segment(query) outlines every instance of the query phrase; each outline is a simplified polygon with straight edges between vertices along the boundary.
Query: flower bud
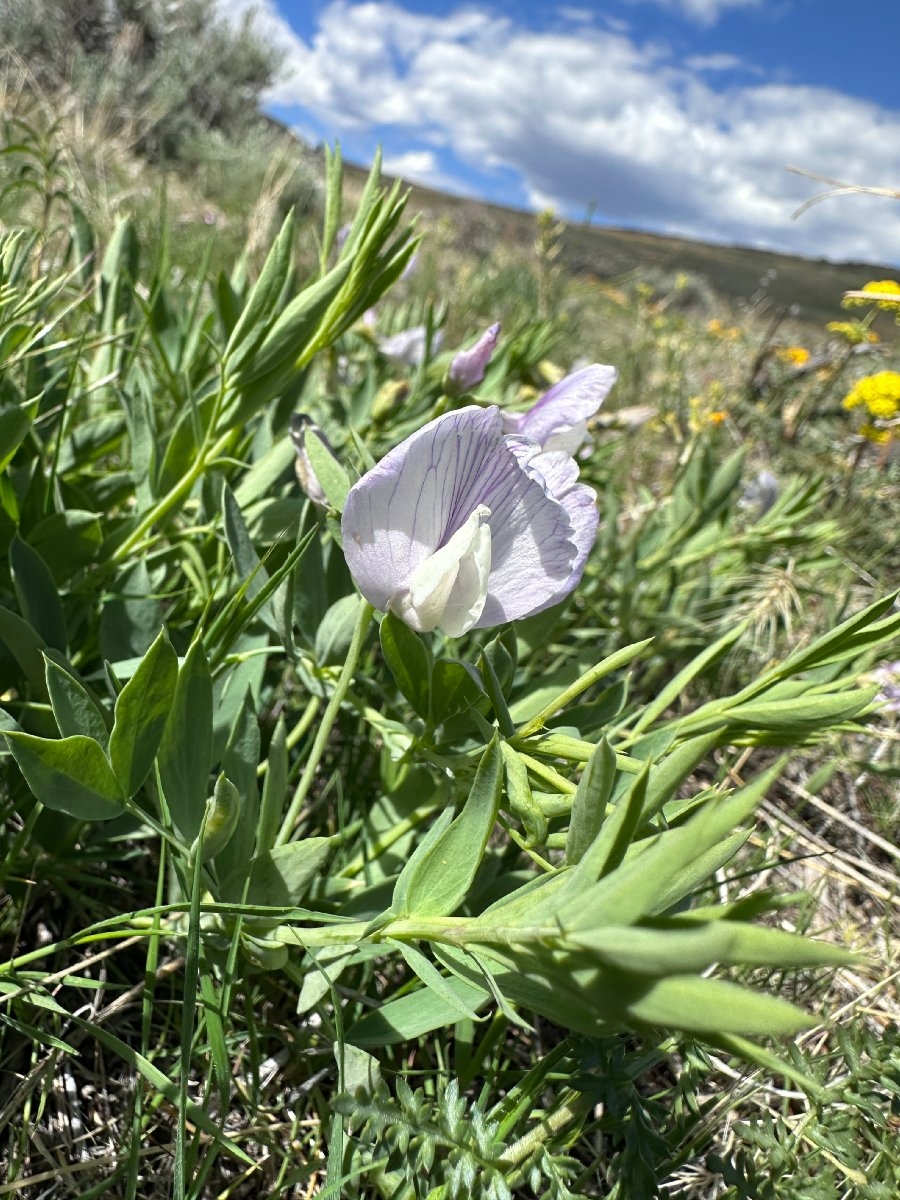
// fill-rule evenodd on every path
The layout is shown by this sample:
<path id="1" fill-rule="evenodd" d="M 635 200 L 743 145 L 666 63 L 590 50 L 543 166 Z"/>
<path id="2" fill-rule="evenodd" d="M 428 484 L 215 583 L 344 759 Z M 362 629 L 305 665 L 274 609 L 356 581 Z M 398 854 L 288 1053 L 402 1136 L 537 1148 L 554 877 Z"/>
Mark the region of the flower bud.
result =
<path id="1" fill-rule="evenodd" d="M 472 348 L 458 352 L 453 359 L 448 370 L 444 390 L 450 395 L 456 396 L 469 392 L 483 380 L 487 366 L 495 349 L 501 328 L 500 323 L 496 323 L 489 327 Z"/>
<path id="2" fill-rule="evenodd" d="M 306 446 L 306 434 L 308 430 L 314 433 L 330 451 L 331 447 L 326 437 L 308 415 L 300 413 L 296 413 L 291 416 L 289 431 L 296 454 L 295 469 L 300 486 L 309 499 L 318 506 L 326 508 L 329 502 L 312 466 Z"/>

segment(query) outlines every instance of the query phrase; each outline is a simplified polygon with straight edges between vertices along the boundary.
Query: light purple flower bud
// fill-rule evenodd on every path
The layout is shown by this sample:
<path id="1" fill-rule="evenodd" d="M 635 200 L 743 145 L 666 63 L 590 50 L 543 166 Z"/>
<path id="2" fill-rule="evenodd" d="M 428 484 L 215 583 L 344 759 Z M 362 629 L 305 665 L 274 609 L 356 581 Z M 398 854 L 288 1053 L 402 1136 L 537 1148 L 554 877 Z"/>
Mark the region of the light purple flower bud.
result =
<path id="1" fill-rule="evenodd" d="M 467 392 L 482 382 L 487 367 L 497 343 L 501 327 L 499 322 L 490 326 L 471 349 L 459 351 L 452 360 L 447 375 L 447 383 L 450 390 L 457 395 Z"/>
<path id="2" fill-rule="evenodd" d="M 779 497 L 780 487 L 777 478 L 768 470 L 762 469 L 746 487 L 738 503 L 741 508 L 754 508 L 756 518 L 761 517 L 771 509 Z"/>
<path id="3" fill-rule="evenodd" d="M 415 326 L 390 336 L 377 338 L 378 351 L 386 358 L 397 363 L 418 368 L 424 361 L 428 349 L 426 344 L 427 330 L 425 326 Z M 430 354 L 434 354 L 439 350 L 443 337 L 442 331 L 437 330 L 432 333 Z"/>
<path id="4" fill-rule="evenodd" d="M 313 503 L 321 507 L 327 507 L 328 503 L 326 496 L 312 466 L 306 447 L 306 434 L 309 429 L 317 434 L 329 449 L 331 448 L 323 433 L 306 414 L 296 413 L 291 416 L 289 430 L 291 439 L 296 453 L 295 468 L 298 480 L 304 492 Z"/>
<path id="5" fill-rule="evenodd" d="M 520 414 L 503 413 L 504 427 L 508 433 L 522 435 L 536 442 L 545 450 L 558 450 L 573 455 L 587 439 L 587 423 L 598 411 L 616 380 L 618 371 L 612 366 L 592 364 L 568 375 L 544 394 L 528 412 Z"/>
<path id="6" fill-rule="evenodd" d="M 883 664 L 872 672 L 872 678 L 881 685 L 881 689 L 876 698 L 883 706 L 886 711 L 894 713 L 900 713 L 900 659 Z"/>
<path id="7" fill-rule="evenodd" d="M 421 633 L 439 629 L 452 636 L 531 615 L 562 601 L 579 582 L 599 524 L 595 492 L 577 481 L 578 465 L 565 452 L 546 453 L 527 439 L 506 437 L 499 409 L 469 406 L 436 418 L 391 451 L 350 489 L 342 517 L 343 545 L 348 567 L 363 596 L 378 609 L 392 612 Z"/>
<path id="8" fill-rule="evenodd" d="M 335 235 L 335 248 L 339 254 L 343 248 L 349 235 L 351 228 L 351 223 L 348 222 L 342 225 L 337 231 Z"/>
<path id="9" fill-rule="evenodd" d="M 417 253 L 413 253 L 410 258 L 399 278 L 401 282 L 410 280 L 417 274 L 419 267 L 419 257 Z"/>

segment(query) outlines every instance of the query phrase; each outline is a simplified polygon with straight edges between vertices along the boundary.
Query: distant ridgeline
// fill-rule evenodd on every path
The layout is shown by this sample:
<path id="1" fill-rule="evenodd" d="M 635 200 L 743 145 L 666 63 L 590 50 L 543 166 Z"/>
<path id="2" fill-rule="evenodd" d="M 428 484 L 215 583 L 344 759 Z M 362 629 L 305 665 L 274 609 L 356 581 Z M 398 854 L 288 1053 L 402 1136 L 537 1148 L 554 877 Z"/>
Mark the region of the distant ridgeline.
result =
<path id="1" fill-rule="evenodd" d="M 767 308 L 817 324 L 842 317 L 841 299 L 845 291 L 857 289 L 869 280 L 893 274 L 884 264 L 839 263 L 747 247 L 714 244 L 640 231 L 573 222 L 567 224 L 562 235 L 559 262 L 571 274 L 592 276 L 609 281 L 641 272 L 649 275 L 687 273 L 707 282 L 718 295 L 735 302 L 766 301 Z M 535 214 L 413 185 L 410 208 L 435 218 L 446 217 L 455 225 L 459 249 L 490 248 L 504 242 L 526 250 L 535 240 Z M 876 328 L 884 341 L 900 338 L 900 328 L 893 320 L 877 318 Z M 348 167 L 348 177 L 357 172 L 362 179 L 368 167 Z"/>

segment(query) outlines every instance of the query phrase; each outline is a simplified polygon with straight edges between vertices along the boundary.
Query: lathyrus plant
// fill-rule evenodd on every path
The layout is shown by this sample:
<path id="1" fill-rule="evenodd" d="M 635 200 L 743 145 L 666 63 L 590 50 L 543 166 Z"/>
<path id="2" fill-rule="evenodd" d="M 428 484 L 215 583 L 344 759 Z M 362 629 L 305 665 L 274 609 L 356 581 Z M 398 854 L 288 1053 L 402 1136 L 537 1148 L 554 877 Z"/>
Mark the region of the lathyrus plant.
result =
<path id="1" fill-rule="evenodd" d="M 1 735 L 21 831 L 3 869 L 11 883 L 32 839 L 51 857 L 91 849 L 110 862 L 123 843 L 151 847 L 158 870 L 156 901 L 107 917 L 77 933 L 77 944 L 128 936 L 175 940 L 184 950 L 181 1075 L 176 1083 L 106 1030 L 101 1038 L 177 1106 L 179 1154 L 192 1121 L 238 1158 L 248 1157 L 188 1095 L 191 1041 L 202 1026 L 221 1097 L 231 1087 L 226 1028 L 236 977 L 279 976 L 296 990 L 298 1013 L 316 1012 L 324 1037 L 361 1048 L 401 1043 L 497 1012 L 516 1024 L 541 1016 L 590 1040 L 612 1030 L 678 1030 L 804 1081 L 799 1069 L 770 1055 L 763 1041 L 788 1036 L 816 1021 L 787 1000 L 729 977 L 743 968 L 811 969 L 848 962 L 846 948 L 788 933 L 758 920 L 777 898 L 717 899 L 709 881 L 741 851 L 760 801 L 775 790 L 784 761 L 767 750 L 803 747 L 841 729 L 861 730 L 876 691 L 856 683 L 862 666 L 885 653 L 900 631 L 893 596 L 878 600 L 736 689 L 695 704 L 691 690 L 738 642 L 740 621 L 673 666 L 657 691 L 629 694 L 629 682 L 656 653 L 651 638 L 616 636 L 595 587 L 576 593 L 591 558 L 599 512 L 572 454 L 581 436 L 583 388 L 612 382 L 604 367 L 557 385 L 526 415 L 468 403 L 440 414 L 373 465 L 364 440 L 349 429 L 334 456 L 313 431 L 303 444 L 326 503 L 315 513 L 297 497 L 287 421 L 315 361 L 399 275 L 413 250 L 398 195 L 371 179 L 338 260 L 330 266 L 339 219 L 340 161 L 332 157 L 319 277 L 297 291 L 288 221 L 256 282 L 219 279 L 209 307 L 198 285 L 182 307 L 160 266 L 146 295 L 136 285 L 140 250 L 126 225 L 106 252 L 92 301 L 58 313 L 71 341 L 50 342 L 43 314 L 26 362 L 12 355 L 10 425 L 21 432 L 2 476 L 6 561 L 0 620 L 6 675 Z M 710 517 L 736 489 L 740 466 L 729 461 L 710 477 L 690 464 L 663 526 L 643 529 L 629 552 L 644 587 L 677 576 L 705 553 Z M 54 998 L 22 970 L 72 943 L 26 951 L 0 967 L 19 1004 L 53 1007 Z M 579 668 L 560 684 L 542 665 L 549 640 Z M 34 413 L 32 379 L 67 400 Z M 47 288 L 35 294 L 36 312 L 59 301 Z M 745 776 L 746 750 L 762 748 Z"/>
<path id="2" fill-rule="evenodd" d="M 381 664 L 366 646 L 373 608 L 347 595 L 325 612 L 319 631 L 339 606 L 349 645 L 339 675 L 319 670 L 324 710 L 291 797 L 287 724 L 278 722 L 263 762 L 253 685 L 214 653 L 224 629 L 233 645 L 252 615 L 290 649 L 295 609 L 275 600 L 280 588 L 294 588 L 294 605 L 306 603 L 302 550 L 274 577 L 252 562 L 239 507 L 225 492 L 225 533 L 236 563 L 250 574 L 180 662 L 164 630 L 134 666 L 110 710 L 59 654 L 44 653 L 44 683 L 59 738 L 23 732 L 7 717 L 6 743 L 37 801 L 82 823 L 129 817 L 164 840 L 180 886 L 171 909 L 127 920 L 166 919 L 175 934 L 187 914 L 187 936 L 210 953 L 239 945 L 256 968 L 279 969 L 304 962 L 301 1008 L 320 1003 L 337 977 L 378 955 L 397 957 L 421 984 L 351 1021 L 348 1038 L 362 1047 L 410 1039 L 498 1004 L 513 1021 L 532 1011 L 588 1036 L 610 1028 L 662 1027 L 695 1033 L 724 1048 L 768 1062 L 754 1038 L 793 1033 L 812 1020 L 784 1000 L 707 974 L 711 966 L 800 968 L 845 963 L 846 950 L 751 922 L 768 900 L 694 904 L 693 899 L 745 841 L 747 821 L 778 780 L 781 758 L 747 781 L 736 774 L 729 746 L 804 745 L 834 728 L 851 727 L 869 709 L 875 690 L 857 687 L 853 665 L 900 631 L 891 598 L 878 602 L 736 692 L 674 717 L 670 713 L 697 674 L 722 656 L 740 633 L 731 629 L 674 677 L 656 698 L 630 709 L 618 684 L 648 650 L 646 642 L 622 647 L 548 701 L 534 682 L 522 686 L 515 628 L 460 655 L 445 637 L 436 655 L 433 628 L 464 636 L 485 610 L 488 623 L 561 600 L 575 586 L 581 566 L 547 577 L 554 550 L 523 588 L 524 547 L 558 502 L 535 490 L 530 525 L 513 535 L 513 573 L 478 574 L 490 517 L 533 483 L 535 468 L 508 450 L 502 433 L 487 434 L 496 410 L 469 409 L 440 418 L 391 458 L 387 475 L 365 476 L 346 498 L 342 536 L 356 582 L 387 613 L 380 622 Z M 481 469 L 497 488 L 433 557 L 387 598 L 372 590 L 390 555 L 413 553 L 428 513 L 400 504 L 393 529 L 380 522 L 405 487 L 429 486 L 416 467 L 417 454 L 437 463 L 464 428 L 472 445 L 453 454 L 446 494 L 459 500 L 471 457 L 509 455 L 506 483 L 489 457 Z M 374 734 L 381 747 L 382 792 L 375 802 L 351 796 L 351 821 L 335 834 L 318 824 L 312 786 L 341 714 L 357 713 L 355 739 Z M 598 690 L 609 715 L 602 731 L 582 732 L 575 703 Z M 19 572 L 26 599 L 37 576 Z M 339 502 L 335 469 L 325 488 Z M 375 813 L 381 833 L 367 836 Z"/>

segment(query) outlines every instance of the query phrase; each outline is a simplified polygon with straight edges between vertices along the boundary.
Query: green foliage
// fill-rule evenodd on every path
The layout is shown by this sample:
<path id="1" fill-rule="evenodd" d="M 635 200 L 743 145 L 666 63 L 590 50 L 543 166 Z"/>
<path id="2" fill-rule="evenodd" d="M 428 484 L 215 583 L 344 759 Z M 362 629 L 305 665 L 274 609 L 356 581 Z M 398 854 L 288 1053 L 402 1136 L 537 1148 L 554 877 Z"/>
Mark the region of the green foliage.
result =
<path id="1" fill-rule="evenodd" d="M 288 214 L 256 274 L 251 258 L 178 284 L 167 254 L 127 215 L 105 239 L 64 188 L 47 187 L 57 168 L 51 136 L 40 153 L 19 151 L 19 193 L 53 201 L 0 238 L 0 648 L 4 834 L 0 878 L 11 899 L 0 919 L 13 947 L 0 972 L 4 1052 L 72 1057 L 83 1039 L 141 1083 L 122 1104 L 124 1150 L 106 1183 L 137 1196 L 143 1151 L 167 1121 L 174 1144 L 173 1194 L 199 1196 L 265 1145 L 268 1195 L 321 1179 L 335 1194 L 400 1196 L 653 1195 L 687 1160 L 713 1154 L 708 1114 L 721 1077 L 701 1046 L 789 1081 L 816 1114 L 816 1144 L 877 1192 L 897 1164 L 876 1149 L 877 1099 L 897 1091 L 893 1061 L 846 1037 L 847 1084 L 797 1054 L 790 1041 L 820 1019 L 814 989 L 858 960 L 835 939 L 811 938 L 776 890 L 745 890 L 759 867 L 757 812 L 786 802 L 801 751 L 824 786 L 838 754 L 860 760 L 882 722 L 866 672 L 898 645 L 896 598 L 844 566 L 836 549 L 845 533 L 828 472 L 788 478 L 765 510 L 746 499 L 751 439 L 726 450 L 719 423 L 690 425 L 681 397 L 660 396 L 673 421 L 644 435 L 659 474 L 636 478 L 640 458 L 621 429 L 601 431 L 583 470 L 604 500 L 604 525 L 582 585 L 568 603 L 513 626 L 456 639 L 416 634 L 390 613 L 378 619 L 352 588 L 336 520 L 352 481 L 389 447 L 452 403 L 442 392 L 449 347 L 409 371 L 385 360 L 362 317 L 376 304 L 382 330 L 414 320 L 431 331 L 453 316 L 400 281 L 415 250 L 401 194 L 371 173 L 342 246 L 342 161 L 329 153 L 324 226 L 314 267 L 303 267 L 300 216 Z M 547 224 L 536 306 L 492 364 L 482 399 L 520 405 L 563 329 L 555 308 L 557 233 Z M 741 1153 L 709 1159 L 735 1196 L 782 1193 L 759 1169 L 763 1152 L 802 1190 L 813 1170 L 774 1117 L 746 1130 Z M 328 436 L 307 438 L 308 457 L 329 504 L 310 505 L 295 481 L 289 420 L 300 409 Z M 279 1104 L 312 1127 L 301 1163 L 282 1124 L 270 1137 L 256 1120 L 280 1071 Z M 104 1008 L 88 1020 L 78 1005 L 108 986 L 142 1003 L 136 1024 Z M 25 1171 L 27 1119 L 7 1144 L 10 1179 Z M 781 573 L 797 600 L 760 601 L 760 583 Z M 112 983 L 90 973 L 108 945 Z M 827 1107 L 836 1087 L 849 1118 L 843 1125 Z M 382 297 L 396 285 L 407 298 L 392 310 Z M 788 618 L 807 603 L 801 636 Z"/>
<path id="2" fill-rule="evenodd" d="M 139 152 L 152 157 L 198 161 L 198 143 L 213 133 L 235 141 L 257 122 L 260 96 L 277 73 L 278 56 L 256 29 L 250 15 L 232 25 L 211 0 L 180 0 L 174 5 L 155 0 L 77 3 L 70 0 L 1 0 L 0 19 L 4 42 L 23 57 L 43 87 L 74 89 L 88 106 L 114 107 L 117 130 L 126 129 Z"/>

